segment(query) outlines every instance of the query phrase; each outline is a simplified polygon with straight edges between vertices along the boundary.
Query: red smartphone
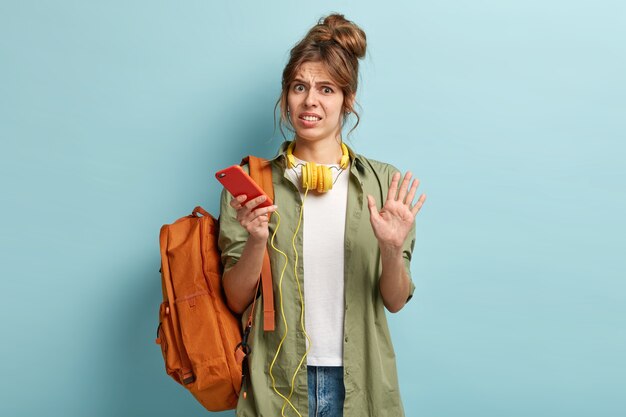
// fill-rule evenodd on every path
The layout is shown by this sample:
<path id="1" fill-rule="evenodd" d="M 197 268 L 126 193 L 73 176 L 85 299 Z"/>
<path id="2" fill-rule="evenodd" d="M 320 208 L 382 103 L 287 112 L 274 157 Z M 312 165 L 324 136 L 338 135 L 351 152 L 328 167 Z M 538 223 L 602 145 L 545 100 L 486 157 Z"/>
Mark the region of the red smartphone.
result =
<path id="1" fill-rule="evenodd" d="M 259 185 L 238 165 L 234 165 L 217 172 L 215 175 L 217 179 L 234 197 L 245 194 L 247 198 L 243 204 L 254 198 L 264 195 L 266 196 L 266 200 L 258 205 L 256 208 L 266 207 L 273 205 L 272 200 L 265 193 Z"/>

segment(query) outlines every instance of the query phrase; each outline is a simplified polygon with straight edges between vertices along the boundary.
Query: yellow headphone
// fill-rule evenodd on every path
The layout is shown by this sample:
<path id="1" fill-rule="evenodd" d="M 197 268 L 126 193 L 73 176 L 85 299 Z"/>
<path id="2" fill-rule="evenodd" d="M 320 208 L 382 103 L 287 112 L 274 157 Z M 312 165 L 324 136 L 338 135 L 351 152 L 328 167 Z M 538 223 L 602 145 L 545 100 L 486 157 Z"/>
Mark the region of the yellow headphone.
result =
<path id="1" fill-rule="evenodd" d="M 320 193 L 326 192 L 332 189 L 333 186 L 332 173 L 329 167 L 323 165 L 319 165 L 314 162 L 308 162 L 301 168 L 302 185 L 305 190 L 313 189 Z M 349 163 L 349 153 L 346 145 L 342 141 L 341 145 L 342 151 L 342 155 L 340 163 L 340 168 L 343 170 L 347 168 Z M 293 150 L 295 146 L 295 140 L 288 145 L 287 154 L 288 168 L 294 168 L 296 165 L 295 159 L 293 155 Z"/>

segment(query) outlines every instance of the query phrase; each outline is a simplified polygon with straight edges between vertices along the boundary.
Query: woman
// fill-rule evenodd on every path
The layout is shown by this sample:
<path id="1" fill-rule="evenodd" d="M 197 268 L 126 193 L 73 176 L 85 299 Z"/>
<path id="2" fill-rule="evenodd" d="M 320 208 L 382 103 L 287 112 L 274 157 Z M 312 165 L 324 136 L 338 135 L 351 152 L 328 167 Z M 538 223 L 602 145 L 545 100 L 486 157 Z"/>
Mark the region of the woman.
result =
<path id="1" fill-rule="evenodd" d="M 354 107 L 358 76 L 358 60 L 365 55 L 366 37 L 360 28 L 340 15 L 333 14 L 314 26 L 292 50 L 282 78 L 282 92 L 277 104 L 281 111 L 281 125 L 286 124 L 295 134 L 292 141 L 283 143 L 276 157 L 271 162 L 276 205 L 264 208 L 255 208 L 265 199 L 261 196 L 242 205 L 246 198 L 222 193 L 219 243 L 224 264 L 223 285 L 230 308 L 242 314 L 253 300 L 265 249 L 269 249 L 277 307 L 276 331 L 263 333 L 261 307 L 255 309 L 255 325 L 251 333 L 250 382 L 247 398 L 240 397 L 236 414 L 241 417 L 310 416 L 404 416 L 398 388 L 395 358 L 384 310 L 398 312 L 412 296 L 414 286 L 410 278 L 409 265 L 415 238 L 414 218 L 426 199 L 424 194 L 413 204 L 418 182 L 408 172 L 400 183 L 401 174 L 392 166 L 357 155 L 342 143 L 341 130 Z"/>

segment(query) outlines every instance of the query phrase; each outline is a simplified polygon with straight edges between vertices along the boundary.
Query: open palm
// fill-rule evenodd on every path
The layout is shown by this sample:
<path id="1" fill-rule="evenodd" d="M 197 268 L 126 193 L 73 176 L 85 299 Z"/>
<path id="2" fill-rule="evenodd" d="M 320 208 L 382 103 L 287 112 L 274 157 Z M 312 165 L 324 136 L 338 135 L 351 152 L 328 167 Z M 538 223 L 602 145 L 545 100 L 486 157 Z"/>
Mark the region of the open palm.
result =
<path id="1" fill-rule="evenodd" d="M 419 198 L 416 204 L 412 206 L 416 191 L 419 184 L 419 180 L 415 178 L 409 189 L 409 185 L 412 175 L 410 171 L 406 173 L 398 192 L 398 185 L 401 175 L 398 171 L 393 175 L 387 198 L 379 213 L 374 198 L 368 194 L 368 204 L 370 212 L 370 220 L 375 235 L 378 241 L 380 246 L 384 246 L 398 248 L 402 247 L 412 227 L 415 217 L 426 200 L 426 195 L 422 194 Z"/>

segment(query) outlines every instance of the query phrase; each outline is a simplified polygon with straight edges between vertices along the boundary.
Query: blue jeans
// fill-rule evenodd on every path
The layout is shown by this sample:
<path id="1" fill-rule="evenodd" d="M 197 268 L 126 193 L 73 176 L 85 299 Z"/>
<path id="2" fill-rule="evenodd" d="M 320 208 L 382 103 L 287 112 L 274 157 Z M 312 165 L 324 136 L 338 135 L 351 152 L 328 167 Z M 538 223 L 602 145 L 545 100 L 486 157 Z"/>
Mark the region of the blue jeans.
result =
<path id="1" fill-rule="evenodd" d="M 323 367 L 307 366 L 308 385 L 309 407 L 309 417 L 342 417 L 345 394 L 343 379 L 343 367 Z"/>

